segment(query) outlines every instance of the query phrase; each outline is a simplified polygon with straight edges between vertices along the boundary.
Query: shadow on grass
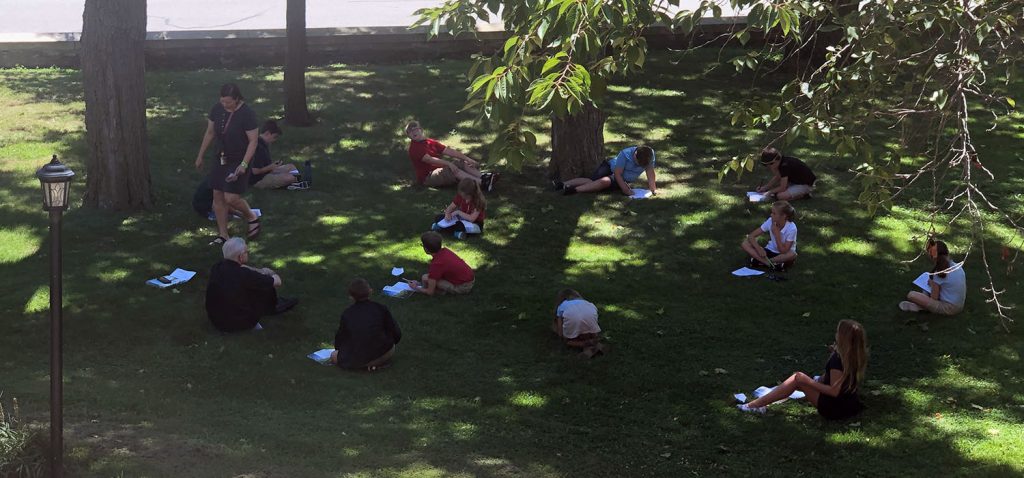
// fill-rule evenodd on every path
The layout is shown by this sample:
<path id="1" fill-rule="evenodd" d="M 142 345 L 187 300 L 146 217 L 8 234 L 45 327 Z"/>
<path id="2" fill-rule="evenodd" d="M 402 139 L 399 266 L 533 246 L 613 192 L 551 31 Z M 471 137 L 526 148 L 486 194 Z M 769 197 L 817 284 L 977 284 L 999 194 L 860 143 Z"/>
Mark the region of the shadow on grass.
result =
<path id="1" fill-rule="evenodd" d="M 752 146 L 750 134 L 725 128 L 724 106 L 760 93 L 727 89 L 729 75 L 685 76 L 667 62 L 652 60 L 647 74 L 612 95 L 609 154 L 642 138 L 658 150 L 660 198 L 626 203 L 616 195 L 561 197 L 540 189 L 540 169 L 507 174 L 490 201 L 488 231 L 481 238 L 448 244 L 478 269 L 477 290 L 465 298 L 385 300 L 406 331 L 394 368 L 378 375 L 348 374 L 313 364 L 303 356 L 331 339 L 350 278 L 364 276 L 377 288 L 391 282 L 390 267 L 403 265 L 413 277 L 424 272 L 427 259 L 417 239 L 454 193 L 406 187 L 411 176 L 401 127 L 418 118 L 432 135 L 479 155 L 490 134 L 452 113 L 462 105 L 465 63 L 329 68 L 312 71 L 309 92 L 320 122 L 310 129 L 288 128 L 273 152 L 280 159 L 315 161 L 315 188 L 305 192 L 253 191 L 250 202 L 265 212 L 264 237 L 252 244 L 253 263 L 270 265 L 284 274 L 283 293 L 303 300 L 295 311 L 265 320 L 262 333 L 222 336 L 212 332 L 202 312 L 203 285 L 220 251 L 205 245 L 213 225 L 190 211 L 187 203 L 200 176 L 191 166 L 205 115 L 220 83 L 237 80 L 259 114 L 269 118 L 282 113 L 279 70 L 157 72 L 149 75 L 151 152 L 158 207 L 146 214 L 120 215 L 76 208 L 69 212 L 65 230 L 67 412 L 74 465 L 87 477 L 113 474 L 303 476 L 659 476 L 805 473 L 826 463 L 841 463 L 846 474 L 912 473 L 1013 474 L 1016 469 L 962 445 L 986 438 L 986 427 L 1007 429 L 1022 420 L 1021 410 L 1000 405 L 1022 392 L 1011 370 L 1019 368 L 1018 340 L 989 332 L 980 295 L 973 291 L 963 320 L 933 320 L 930 333 L 906 326 L 895 306 L 916 273 L 894 264 L 909 248 L 866 236 L 872 220 L 845 198 L 855 197 L 846 175 L 824 166 L 818 169 L 829 183 L 826 194 L 798 204 L 801 259 L 785 283 L 728 276 L 742 258 L 738 241 L 767 217 L 767 207 L 742 202 L 743 185 L 714 182 L 721 160 Z M 836 322 L 849 316 L 865 323 L 874 351 L 865 398 L 871 408 L 854 423 L 824 423 L 807 406 L 782 405 L 763 418 L 739 415 L 727 400 L 732 393 L 781 379 L 795 370 L 819 371 Z M 45 305 L 45 244 L 0 265 L 4 309 L 20 311 L 0 325 L 5 384 L 42 411 L 47 389 Z M 613 354 L 588 362 L 574 358 L 546 331 L 556 290 L 572 285 L 598 304 Z M 45 236 L 45 218 L 36 206 L 27 169 L 0 178 L 3 224 L 36 239 Z M 48 89 L 75 84 L 74 74 L 45 74 L 21 85 L 15 76 L 4 87 L 43 100 Z M 199 271 L 195 280 L 174 290 L 145 289 L 141 283 L 176 266 Z M 80 148 L 81 137 L 45 134 L 70 152 Z M 840 254 L 835 247 L 844 236 L 868 244 Z M 943 413 L 967 425 L 949 426 L 933 414 Z M 963 340 L 964 327 L 977 331 L 977 339 Z"/>

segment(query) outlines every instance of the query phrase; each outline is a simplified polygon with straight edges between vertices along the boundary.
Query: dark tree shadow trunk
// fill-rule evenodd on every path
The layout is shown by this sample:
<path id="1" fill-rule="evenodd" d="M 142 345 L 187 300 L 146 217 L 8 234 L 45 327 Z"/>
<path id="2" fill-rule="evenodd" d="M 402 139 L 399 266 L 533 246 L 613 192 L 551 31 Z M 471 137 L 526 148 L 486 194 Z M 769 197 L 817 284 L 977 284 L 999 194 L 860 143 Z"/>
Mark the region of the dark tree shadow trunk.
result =
<path id="1" fill-rule="evenodd" d="M 305 0 L 288 0 L 286 9 L 287 49 L 287 56 L 284 74 L 285 91 L 286 95 L 285 108 L 285 122 L 290 125 L 297 126 L 308 126 L 312 123 L 308 109 L 307 102 L 305 84 L 306 56 L 306 5 Z"/>
<path id="2" fill-rule="evenodd" d="M 87 175 L 84 202 L 86 206 L 116 210 L 138 210 L 152 207 L 154 199 L 152 194 L 146 125 L 145 64 L 144 45 L 146 30 L 146 2 L 142 0 L 86 0 L 84 10 L 81 43 L 81 65 L 85 95 L 85 115 L 89 155 L 86 160 Z"/>
<path id="3" fill-rule="evenodd" d="M 591 104 L 586 104 L 578 114 L 561 118 L 552 116 L 551 136 L 552 154 L 550 165 L 550 174 L 553 179 L 566 180 L 578 177 L 589 176 L 604 157 L 603 129 L 607 114 Z"/>

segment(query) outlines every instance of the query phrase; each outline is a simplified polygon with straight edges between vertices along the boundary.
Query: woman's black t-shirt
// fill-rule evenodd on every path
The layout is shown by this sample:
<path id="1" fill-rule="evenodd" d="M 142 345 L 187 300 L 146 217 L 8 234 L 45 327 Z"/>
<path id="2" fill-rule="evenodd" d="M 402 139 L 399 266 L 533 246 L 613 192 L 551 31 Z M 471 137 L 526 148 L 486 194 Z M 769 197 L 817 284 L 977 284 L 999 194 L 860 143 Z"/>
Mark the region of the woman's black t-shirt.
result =
<path id="1" fill-rule="evenodd" d="M 781 161 L 778 168 L 780 177 L 788 178 L 788 185 L 812 185 L 816 182 L 816 177 L 810 168 L 802 161 L 794 157 L 784 156 Z"/>
<path id="2" fill-rule="evenodd" d="M 245 102 L 233 112 L 229 112 L 218 102 L 210 111 L 208 118 L 214 125 L 214 129 L 221 146 L 221 151 L 232 160 L 241 160 L 248 147 L 249 140 L 245 132 L 259 128 L 255 112 Z"/>
<path id="3" fill-rule="evenodd" d="M 836 397 L 829 396 L 823 393 L 819 395 L 818 403 L 817 407 L 820 414 L 827 419 L 844 419 L 857 414 L 863 409 L 863 405 L 860 401 L 857 389 L 850 391 L 842 389 Z M 826 364 L 824 373 L 821 382 L 825 385 L 831 385 L 831 376 L 830 374 L 832 370 L 843 371 L 844 367 L 841 358 L 838 353 L 833 352 Z"/>

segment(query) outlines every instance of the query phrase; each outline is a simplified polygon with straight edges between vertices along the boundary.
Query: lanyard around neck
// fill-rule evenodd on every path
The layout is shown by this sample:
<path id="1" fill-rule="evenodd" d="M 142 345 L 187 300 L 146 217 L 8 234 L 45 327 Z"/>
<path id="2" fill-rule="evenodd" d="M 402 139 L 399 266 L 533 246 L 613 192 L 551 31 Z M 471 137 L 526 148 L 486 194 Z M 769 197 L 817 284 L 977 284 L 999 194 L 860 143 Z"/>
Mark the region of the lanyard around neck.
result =
<path id="1" fill-rule="evenodd" d="M 232 119 L 234 114 L 243 106 L 244 106 L 244 102 L 240 102 L 238 105 L 234 110 L 229 113 L 229 115 L 222 128 L 222 134 L 225 134 L 228 127 Z"/>

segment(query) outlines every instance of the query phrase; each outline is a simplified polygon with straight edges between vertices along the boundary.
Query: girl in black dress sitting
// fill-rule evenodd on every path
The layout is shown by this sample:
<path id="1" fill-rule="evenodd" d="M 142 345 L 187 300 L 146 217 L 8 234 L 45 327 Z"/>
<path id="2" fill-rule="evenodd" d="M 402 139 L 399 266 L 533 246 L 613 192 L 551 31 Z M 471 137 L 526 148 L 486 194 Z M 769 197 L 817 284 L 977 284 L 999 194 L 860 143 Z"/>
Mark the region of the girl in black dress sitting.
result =
<path id="1" fill-rule="evenodd" d="M 798 390 L 805 393 L 807 400 L 816 407 L 819 413 L 827 419 L 845 419 L 855 415 L 863 409 L 858 393 L 859 385 L 863 383 L 868 357 L 866 334 L 861 324 L 852 320 L 841 320 L 837 328 L 832 353 L 825 367 L 825 371 L 817 381 L 802 372 L 796 372 L 769 393 L 748 403 L 736 406 L 743 411 L 765 414 L 767 405 L 786 398 Z"/>

